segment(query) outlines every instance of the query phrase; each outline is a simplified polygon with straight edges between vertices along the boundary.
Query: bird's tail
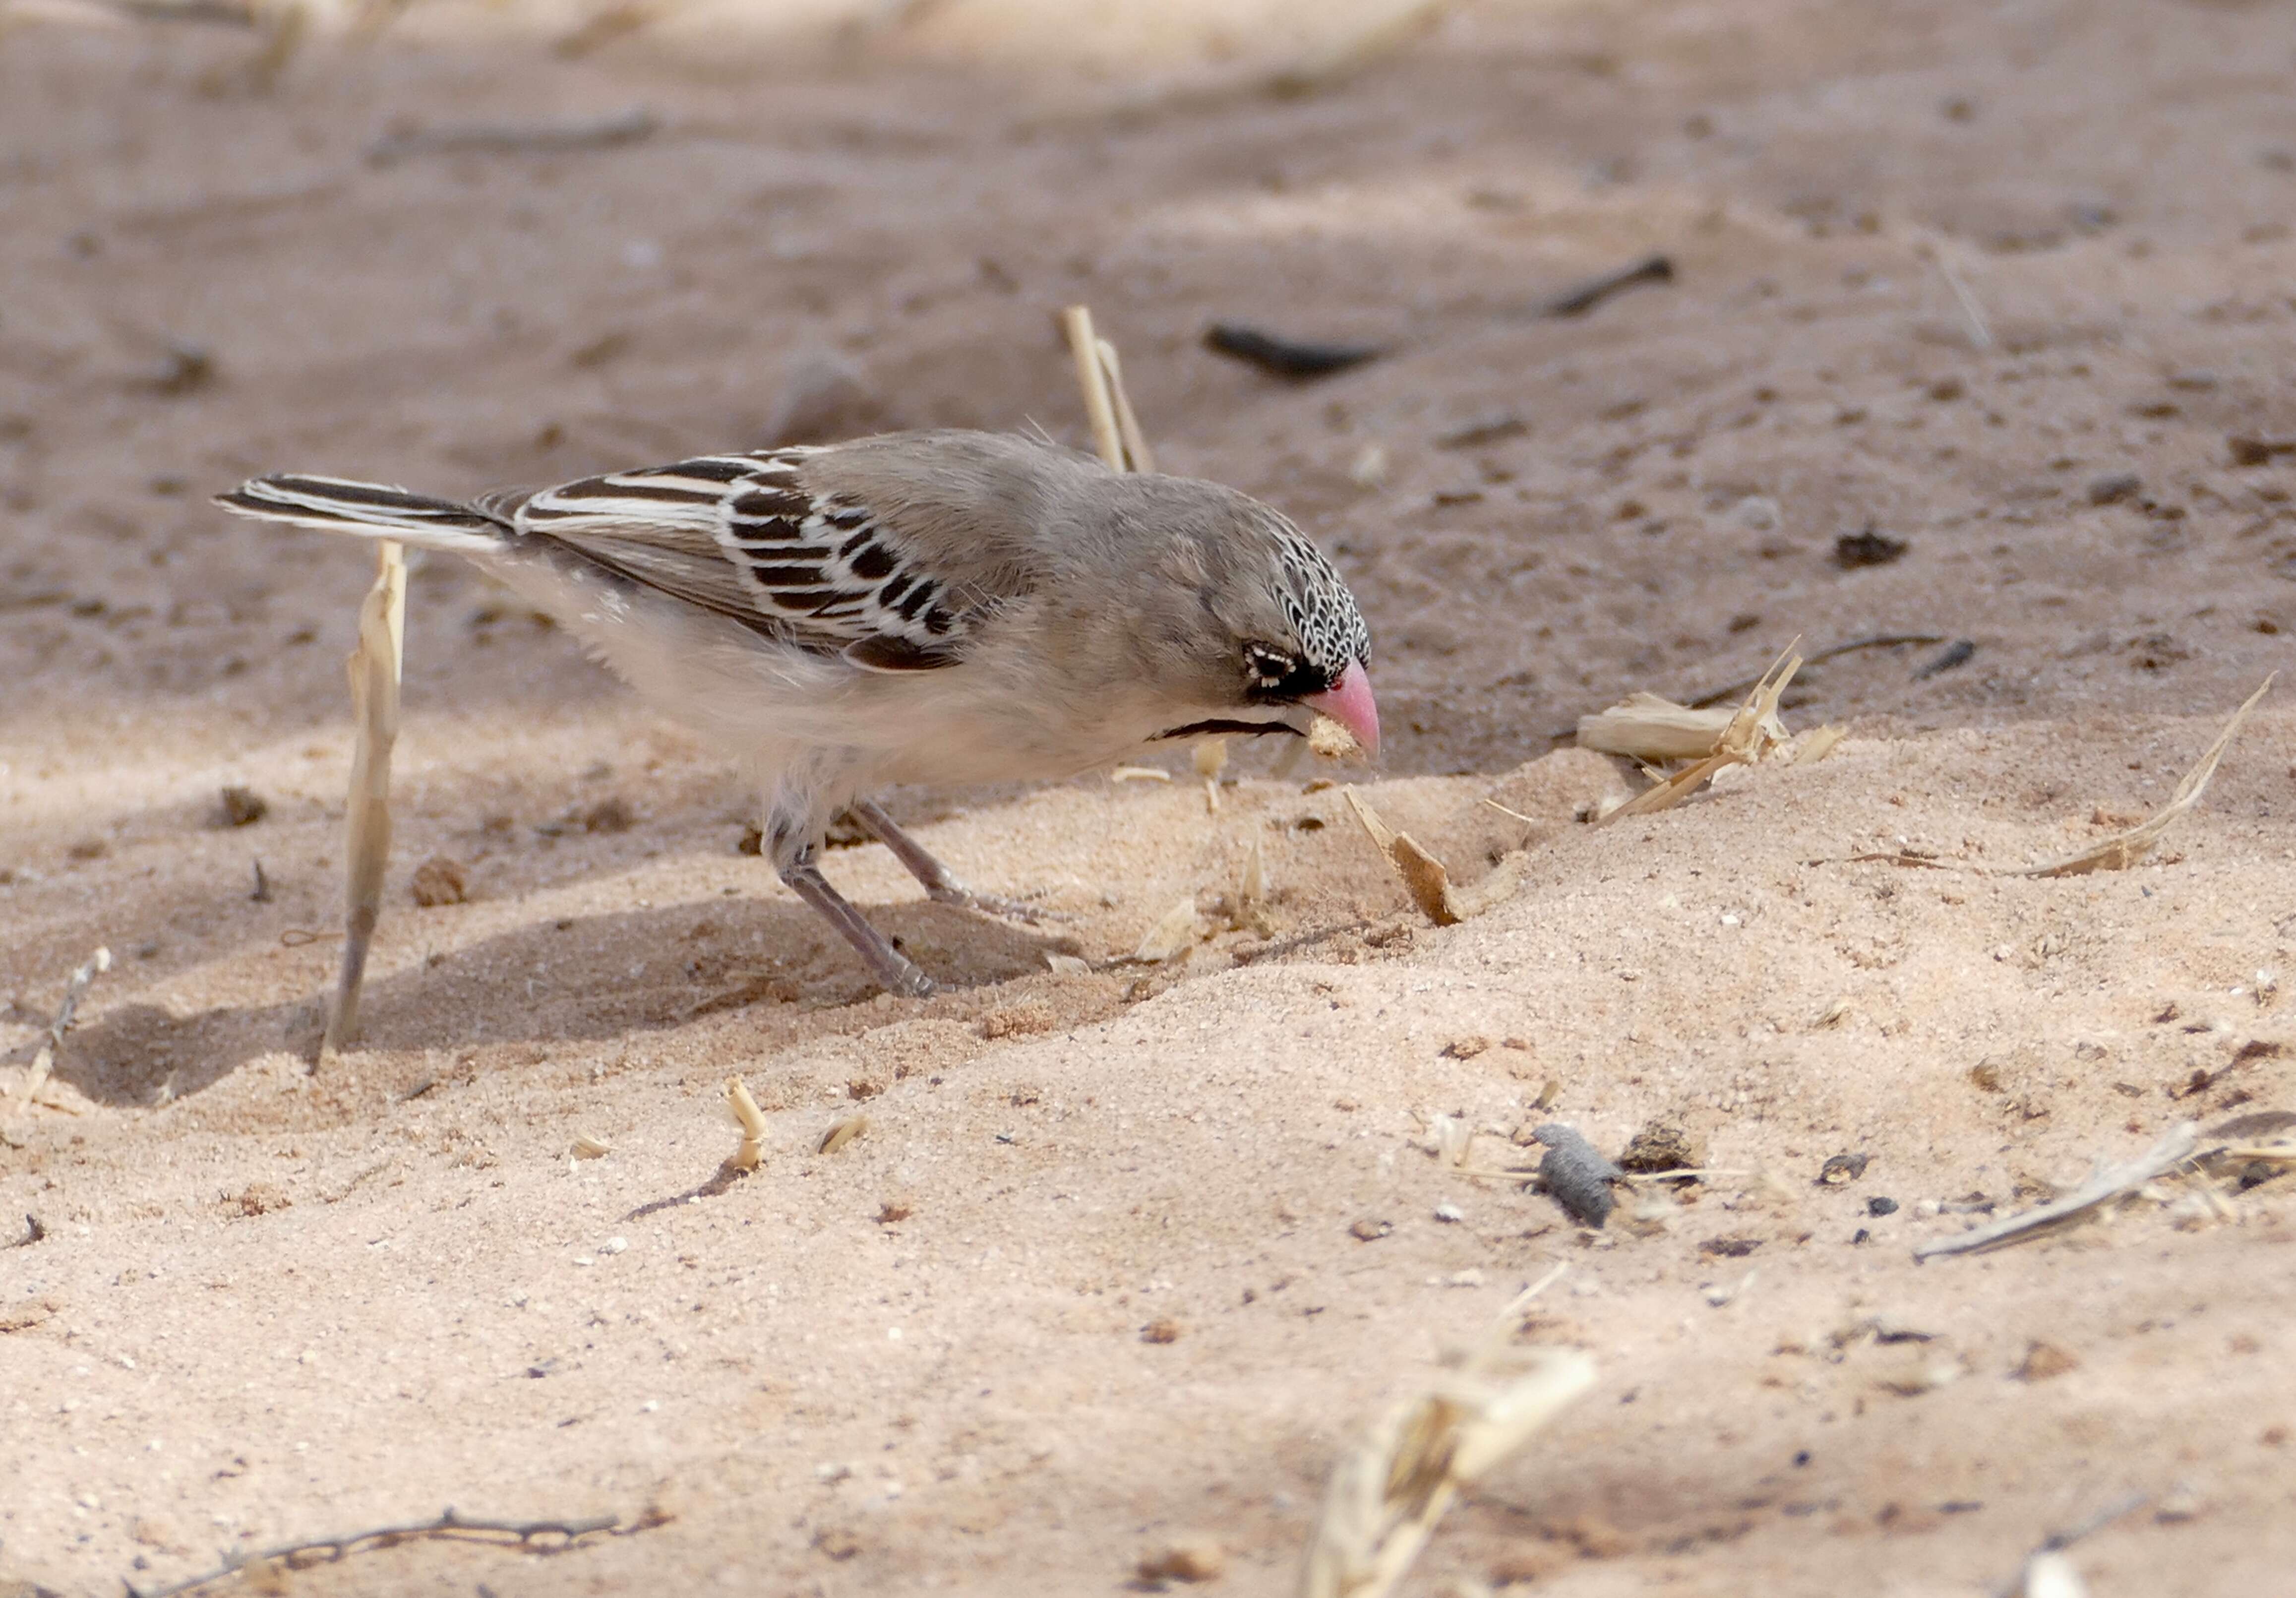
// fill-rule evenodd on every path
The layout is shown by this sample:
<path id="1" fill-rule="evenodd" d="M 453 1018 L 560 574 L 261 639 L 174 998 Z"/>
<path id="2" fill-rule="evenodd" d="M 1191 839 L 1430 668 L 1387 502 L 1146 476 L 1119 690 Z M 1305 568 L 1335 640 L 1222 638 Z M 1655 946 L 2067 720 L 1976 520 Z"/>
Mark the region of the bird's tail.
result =
<path id="1" fill-rule="evenodd" d="M 395 487 L 312 475 L 277 474 L 250 479 L 234 491 L 216 496 L 215 504 L 246 516 L 376 538 L 396 538 L 419 546 L 476 555 L 501 549 L 511 530 L 505 523 L 468 504 L 415 494 Z"/>

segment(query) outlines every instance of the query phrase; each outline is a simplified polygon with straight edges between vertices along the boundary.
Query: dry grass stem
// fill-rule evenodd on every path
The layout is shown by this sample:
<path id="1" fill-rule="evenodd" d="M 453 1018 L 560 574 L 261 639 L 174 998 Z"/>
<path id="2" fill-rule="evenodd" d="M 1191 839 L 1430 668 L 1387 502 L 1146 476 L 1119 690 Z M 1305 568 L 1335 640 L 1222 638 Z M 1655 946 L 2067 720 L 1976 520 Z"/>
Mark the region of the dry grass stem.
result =
<path id="1" fill-rule="evenodd" d="M 1485 912 L 1513 893 L 1527 857 L 1520 851 L 1510 851 L 1487 876 L 1467 889 L 1454 887 L 1445 865 L 1411 837 L 1389 826 L 1357 790 L 1349 787 L 1344 793 L 1363 830 L 1390 862 L 1417 907 L 1437 925 L 1452 925 Z"/>
<path id="2" fill-rule="evenodd" d="M 726 1168 L 746 1172 L 760 1165 L 767 1124 L 761 1111 L 740 1075 L 727 1077 L 725 1086 L 727 1109 L 742 1131 L 742 1142 L 734 1153 L 725 1161 Z"/>
<path id="3" fill-rule="evenodd" d="M 1807 735 L 1795 751 L 1792 761 L 1794 765 L 1814 764 L 1825 759 L 1846 736 L 1848 729 L 1840 724 L 1829 724 L 1815 729 Z"/>
<path id="4" fill-rule="evenodd" d="M 1123 469 L 1136 472 L 1153 472 L 1156 469 L 1153 455 L 1136 418 L 1122 380 L 1119 357 L 1114 345 L 1105 339 L 1095 339 L 1095 343 L 1103 375 L 1111 400 L 1124 458 Z"/>
<path id="5" fill-rule="evenodd" d="M 1753 763 L 1784 734 L 1777 716 L 1778 700 L 1803 662 L 1796 644 L 1789 647 L 1750 691 L 1746 699 L 1729 715 L 1707 753 L 1694 764 L 1669 777 L 1595 821 L 1603 825 L 1627 815 L 1645 815 L 1676 807 L 1728 765 Z"/>
<path id="6" fill-rule="evenodd" d="M 1160 768 L 1125 765 L 1112 767 L 1109 773 L 1110 782 L 1145 781 L 1168 783 L 1172 780 L 1170 772 Z"/>
<path id="7" fill-rule="evenodd" d="M 1644 761 L 1700 760 L 1712 755 L 1740 710 L 1735 705 L 1691 709 L 1648 692 L 1636 692 L 1608 709 L 1579 718 L 1576 740 L 1578 747 Z M 1769 742 L 1783 742 L 1786 732 L 1773 716 L 1762 729 Z"/>
<path id="8" fill-rule="evenodd" d="M 859 1137 L 869 1128 L 871 1119 L 865 1114 L 856 1114 L 840 1119 L 828 1129 L 818 1144 L 817 1151 L 824 1155 L 835 1153 Z"/>
<path id="9" fill-rule="evenodd" d="M 1132 957 L 1146 963 L 1164 963 L 1193 947 L 1201 930 L 1201 922 L 1193 895 L 1173 905 L 1143 938 Z"/>
<path id="10" fill-rule="evenodd" d="M 2185 1165 L 2194 1155 L 2199 1132 L 2194 1122 L 2179 1123 L 2138 1159 L 2118 1166 L 2103 1167 L 2087 1182 L 2062 1199 L 1957 1236 L 1915 1249 L 1915 1259 L 1976 1252 L 2031 1240 L 2086 1219 L 2110 1201 L 2132 1193 Z"/>
<path id="11" fill-rule="evenodd" d="M 2175 823 L 2197 806 L 2221 760 L 2250 712 L 2272 687 L 2277 676 L 2275 672 L 2239 707 L 2214 741 L 2185 774 L 2163 807 L 2143 823 L 2057 860 L 2030 867 L 1995 868 L 1896 851 L 1852 856 L 1852 862 L 1872 862 L 2005 877 L 2056 878 L 2129 868 L 2145 857 Z"/>
<path id="12" fill-rule="evenodd" d="M 578 1160 L 594 1160 L 605 1157 L 612 1151 L 610 1143 L 587 1133 L 577 1135 L 570 1148 L 571 1157 Z"/>
<path id="13" fill-rule="evenodd" d="M 2277 676 L 2274 673 L 2236 710 L 2218 736 L 2180 782 L 2163 808 L 2138 825 L 2060 860 L 2015 873 L 2040 877 L 2082 875 L 2098 870 L 2123 870 L 2144 857 L 2176 821 L 2198 805 L 2221 759 L 2250 712 L 2271 688 Z"/>
<path id="14" fill-rule="evenodd" d="M 56 1053 L 75 1020 L 78 1005 L 96 976 L 109 970 L 113 960 L 108 947 L 99 947 L 86 963 L 72 972 L 57 1011 L 24 1076 L 10 1098 L 7 1119 L 13 1119 L 34 1102 L 49 1078 Z"/>
<path id="15" fill-rule="evenodd" d="M 1595 1369 L 1592 1357 L 1576 1349 L 1535 1348 L 1512 1373 L 1496 1370 L 1529 1299 L 1560 1274 L 1560 1267 L 1512 1302 L 1462 1366 L 1388 1411 L 1336 1464 L 1302 1565 L 1300 1598 L 1382 1598 L 1398 1585 L 1457 1494 L 1518 1450 L 1559 1411 L 1594 1383 Z"/>
<path id="16" fill-rule="evenodd" d="M 1118 472 L 1136 469 L 1128 455 L 1123 425 L 1119 422 L 1116 386 L 1111 380 L 1112 349 L 1105 358 L 1103 352 L 1109 348 L 1096 336 L 1090 310 L 1084 305 L 1068 307 L 1062 316 L 1063 331 L 1070 345 L 1096 449 L 1106 464 Z"/>
<path id="17" fill-rule="evenodd" d="M 345 943 L 335 1001 L 323 1040 L 322 1053 L 349 1046 L 357 1039 L 360 1000 L 367 955 L 379 919 L 382 884 L 392 831 L 389 795 L 391 752 L 398 731 L 406 571 L 402 545 L 394 540 L 379 541 L 376 578 L 360 608 L 357 642 L 347 662 L 357 725 L 347 814 L 347 898 Z"/>

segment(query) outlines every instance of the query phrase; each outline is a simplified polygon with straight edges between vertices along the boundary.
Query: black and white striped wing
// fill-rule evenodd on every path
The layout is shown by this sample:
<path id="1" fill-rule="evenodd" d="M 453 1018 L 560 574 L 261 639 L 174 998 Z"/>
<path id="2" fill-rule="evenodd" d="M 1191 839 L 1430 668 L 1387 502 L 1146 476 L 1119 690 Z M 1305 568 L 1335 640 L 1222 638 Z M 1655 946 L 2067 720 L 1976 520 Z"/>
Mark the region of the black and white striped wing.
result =
<path id="1" fill-rule="evenodd" d="M 520 533 L 561 541 L 630 578 L 734 619 L 767 635 L 882 671 L 930 669 L 959 660 L 990 595 L 959 593 L 944 578 L 922 568 L 914 551 L 867 506 L 843 494 L 815 494 L 804 484 L 804 463 L 818 448 L 793 448 L 704 456 L 662 467 L 612 473 L 529 494 L 499 495 L 480 502 L 488 512 L 506 518 Z"/>

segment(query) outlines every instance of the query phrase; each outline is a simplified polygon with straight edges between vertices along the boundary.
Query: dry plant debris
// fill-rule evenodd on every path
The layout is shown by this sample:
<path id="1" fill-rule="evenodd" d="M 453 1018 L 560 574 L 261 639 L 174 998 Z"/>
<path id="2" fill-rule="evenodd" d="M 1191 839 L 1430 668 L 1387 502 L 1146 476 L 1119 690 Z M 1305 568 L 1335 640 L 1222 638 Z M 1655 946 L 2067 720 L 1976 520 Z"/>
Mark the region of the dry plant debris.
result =
<path id="1" fill-rule="evenodd" d="M 759 1166 L 767 1125 L 762 1113 L 742 1078 L 735 1074 L 726 1078 L 725 1090 L 727 1110 L 742 1131 L 742 1142 L 734 1153 L 724 1162 L 724 1169 L 747 1172 Z"/>
<path id="2" fill-rule="evenodd" d="M 843 1118 L 832 1124 L 821 1139 L 816 1152 L 825 1155 L 837 1152 L 863 1135 L 870 1127 L 870 1119 L 865 1113 Z"/>
<path id="3" fill-rule="evenodd" d="M 1787 649 L 1749 692 L 1745 700 L 1729 715 L 1704 753 L 1693 763 L 1595 821 L 1604 825 L 1623 816 L 1646 815 L 1677 806 L 1728 765 L 1754 763 L 1784 737 L 1784 727 L 1777 716 L 1778 700 L 1803 663 L 1797 644 Z M 1702 714 L 1647 695 L 1641 695 L 1603 715 L 1620 719 L 1603 723 L 1597 730 L 1624 735 L 1628 726 L 1661 725 L 1669 742 L 1683 735 L 1683 717 Z M 1654 701 L 1664 711 L 1645 705 L 1638 714 L 1629 707 L 1643 700 Z"/>
<path id="4" fill-rule="evenodd" d="M 1134 953 L 1134 959 L 1144 963 L 1160 964 L 1168 961 L 1193 947 L 1201 930 L 1201 922 L 1192 894 L 1173 905 L 1147 932 Z"/>
<path id="5" fill-rule="evenodd" d="M 2093 1216 L 2110 1201 L 2134 1193 L 2150 1183 L 2185 1165 L 2193 1158 L 2199 1140 L 2196 1124 L 2185 1121 L 2170 1130 L 2143 1155 L 2120 1166 L 2103 1166 L 2088 1181 L 2060 1200 L 1947 1240 L 1921 1246 L 1913 1251 L 1916 1259 L 1985 1251 L 2056 1232 Z"/>
<path id="6" fill-rule="evenodd" d="M 377 575 L 359 611 L 357 642 L 347 662 L 357 725 L 347 814 L 347 899 L 345 943 L 335 1001 L 322 1043 L 322 1054 L 350 1045 L 357 1038 L 359 1004 L 368 950 L 379 920 L 382 881 L 392 832 L 389 795 L 391 752 L 399 727 L 399 692 L 403 651 L 406 570 L 402 545 L 393 539 L 378 541 Z"/>
<path id="7" fill-rule="evenodd" d="M 2054 878 L 2129 868 L 2145 857 L 2177 821 L 2197 806 L 2221 760 L 2250 712 L 2272 687 L 2278 674 L 2274 673 L 2238 708 L 2214 741 L 2185 774 L 2163 807 L 2144 822 L 2066 856 L 2038 865 L 2018 868 L 1995 868 L 1896 851 L 1862 854 L 1850 857 L 1853 863 L 1871 862 L 2007 877 Z"/>
<path id="8" fill-rule="evenodd" d="M 1595 1380 L 1595 1361 L 1580 1350 L 1554 1348 L 1520 1350 L 1513 1371 L 1499 1370 L 1501 1356 L 1531 1298 L 1561 1274 L 1560 1266 L 1509 1304 L 1480 1346 L 1458 1368 L 1390 1409 L 1335 1466 L 1302 1564 L 1300 1598 L 1382 1598 L 1398 1585 L 1457 1494 L 1516 1451 Z"/>
<path id="9" fill-rule="evenodd" d="M 108 947 L 99 947 L 86 963 L 73 971 L 57 1011 L 24 1076 L 11 1096 L 5 1119 L 12 1119 L 28 1109 L 37 1099 L 51 1074 L 54 1055 L 73 1023 L 78 1004 L 96 976 L 109 970 L 113 960 Z"/>
<path id="10" fill-rule="evenodd" d="M 1418 908 L 1437 925 L 1453 925 L 1490 908 L 1513 894 L 1527 856 L 1521 851 L 1509 851 L 1486 877 L 1467 889 L 1454 888 L 1445 865 L 1411 837 L 1389 826 L 1353 787 L 1345 791 L 1346 799 L 1365 832 L 1398 875 Z"/>
<path id="11" fill-rule="evenodd" d="M 1739 712 L 1739 707 L 1686 707 L 1649 692 L 1636 692 L 1608 709 L 1579 718 L 1576 738 L 1578 747 L 1644 761 L 1701 760 L 1712 754 Z M 1783 742 L 1787 732 L 1773 713 L 1760 729 L 1769 742 Z"/>

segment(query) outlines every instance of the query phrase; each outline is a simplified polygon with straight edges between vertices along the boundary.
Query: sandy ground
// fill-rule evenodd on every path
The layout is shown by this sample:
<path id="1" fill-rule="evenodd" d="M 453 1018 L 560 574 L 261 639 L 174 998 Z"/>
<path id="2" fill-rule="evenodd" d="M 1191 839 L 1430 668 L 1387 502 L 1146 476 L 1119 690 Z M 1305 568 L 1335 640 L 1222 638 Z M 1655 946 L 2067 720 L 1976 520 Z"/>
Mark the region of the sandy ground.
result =
<path id="1" fill-rule="evenodd" d="M 1217 1538 L 1226 1593 L 1285 1593 L 1337 1454 L 1551 1264 L 1570 1263 L 1523 1335 L 1592 1352 L 1599 1385 L 1452 1515 L 1411 1592 L 1963 1594 L 1992 1591 L 2046 1534 L 2144 1494 L 2076 1554 L 2097 1595 L 2278 1591 L 2296 1567 L 2296 1220 L 2284 1181 L 2237 1194 L 2221 1223 L 2146 1205 L 2072 1241 L 1916 1266 L 1911 1246 L 2035 1201 L 2184 1121 L 2296 1106 L 2284 981 L 2296 976 L 2296 713 L 2267 699 L 2196 814 L 2137 870 L 2048 881 L 1848 863 L 1906 846 L 1992 866 L 2059 856 L 2156 806 L 2296 629 L 2296 455 L 2243 464 L 2231 438 L 2296 439 L 2296 19 L 2286 5 L 2105 0 L 1845 7 L 1789 0 L 1459 7 L 1430 36 L 1349 82 L 1288 99 L 1259 86 L 1373 6 L 1090 7 L 954 0 L 880 33 L 696 9 L 573 55 L 551 48 L 579 16 L 418 5 L 375 47 L 314 46 L 264 89 L 237 30 L 95 22 L 58 3 L 0 25 L 0 1090 L 12 1089 L 73 966 L 111 947 L 45 1098 L 1 1129 L 0 1266 L 0 1580 L 98 1594 L 184 1578 L 230 1552 L 459 1511 L 645 1525 L 550 1557 L 429 1541 L 275 1580 L 293 1594 L 1112 1592 L 1175 1536 Z M 1216 814 L 1191 780 L 894 799 L 964 875 L 1068 915 L 1042 933 L 929 906 L 879 848 L 839 850 L 830 873 L 955 992 L 892 1002 L 738 844 L 745 803 L 719 764 L 450 561 L 413 578 L 398 845 L 361 1049 L 310 1075 L 299 1053 L 333 965 L 348 730 L 341 671 L 365 556 L 319 537 L 230 522 L 203 500 L 250 471 L 298 467 L 463 491 L 766 441 L 800 369 L 848 359 L 868 390 L 823 425 L 1083 423 L 1049 312 L 1091 302 L 1167 461 L 1281 503 L 1332 547 L 1373 620 L 1391 755 L 1374 800 L 1471 876 L 1528 844 L 1519 891 L 1458 928 L 1419 919 L 1328 786 L 1240 752 Z M 1817 647 L 1883 633 L 1937 636 L 1811 668 L 1786 714 L 1851 730 L 1822 765 L 1767 764 L 1676 814 L 1598 830 L 1573 818 L 1625 778 L 1554 735 L 1629 689 L 1693 693 L 1752 676 L 1797 635 Z M 1517 1129 L 1561 1119 L 1612 1151 L 1652 1119 L 1680 1123 L 1726 1171 L 1645 1225 L 1580 1232 L 1542 1194 L 1465 1175 L 1426 1151 L 1432 1116 L 1486 1129 L 1475 1163 L 1521 1160 Z M 1198 347 L 1216 317 L 1390 351 L 1345 376 L 1287 386 Z M 578 124 L 638 107 L 660 130 L 606 150 L 368 152 L 394 134 Z M 768 1110 L 765 1167 L 713 1187 L 734 1070 Z M 1548 297 L 1656 250 L 1677 275 L 1557 321 Z M 1267 930 L 1209 931 L 1256 840 L 1275 891 Z M 1111 964 L 1190 894 L 1209 936 L 1171 966 Z M 468 903 L 417 908 L 408 877 L 438 855 L 466 869 Z M 1846 569 L 1835 541 L 1870 527 L 1903 557 Z M 268 801 L 252 825 L 220 824 L 226 783 Z"/>

